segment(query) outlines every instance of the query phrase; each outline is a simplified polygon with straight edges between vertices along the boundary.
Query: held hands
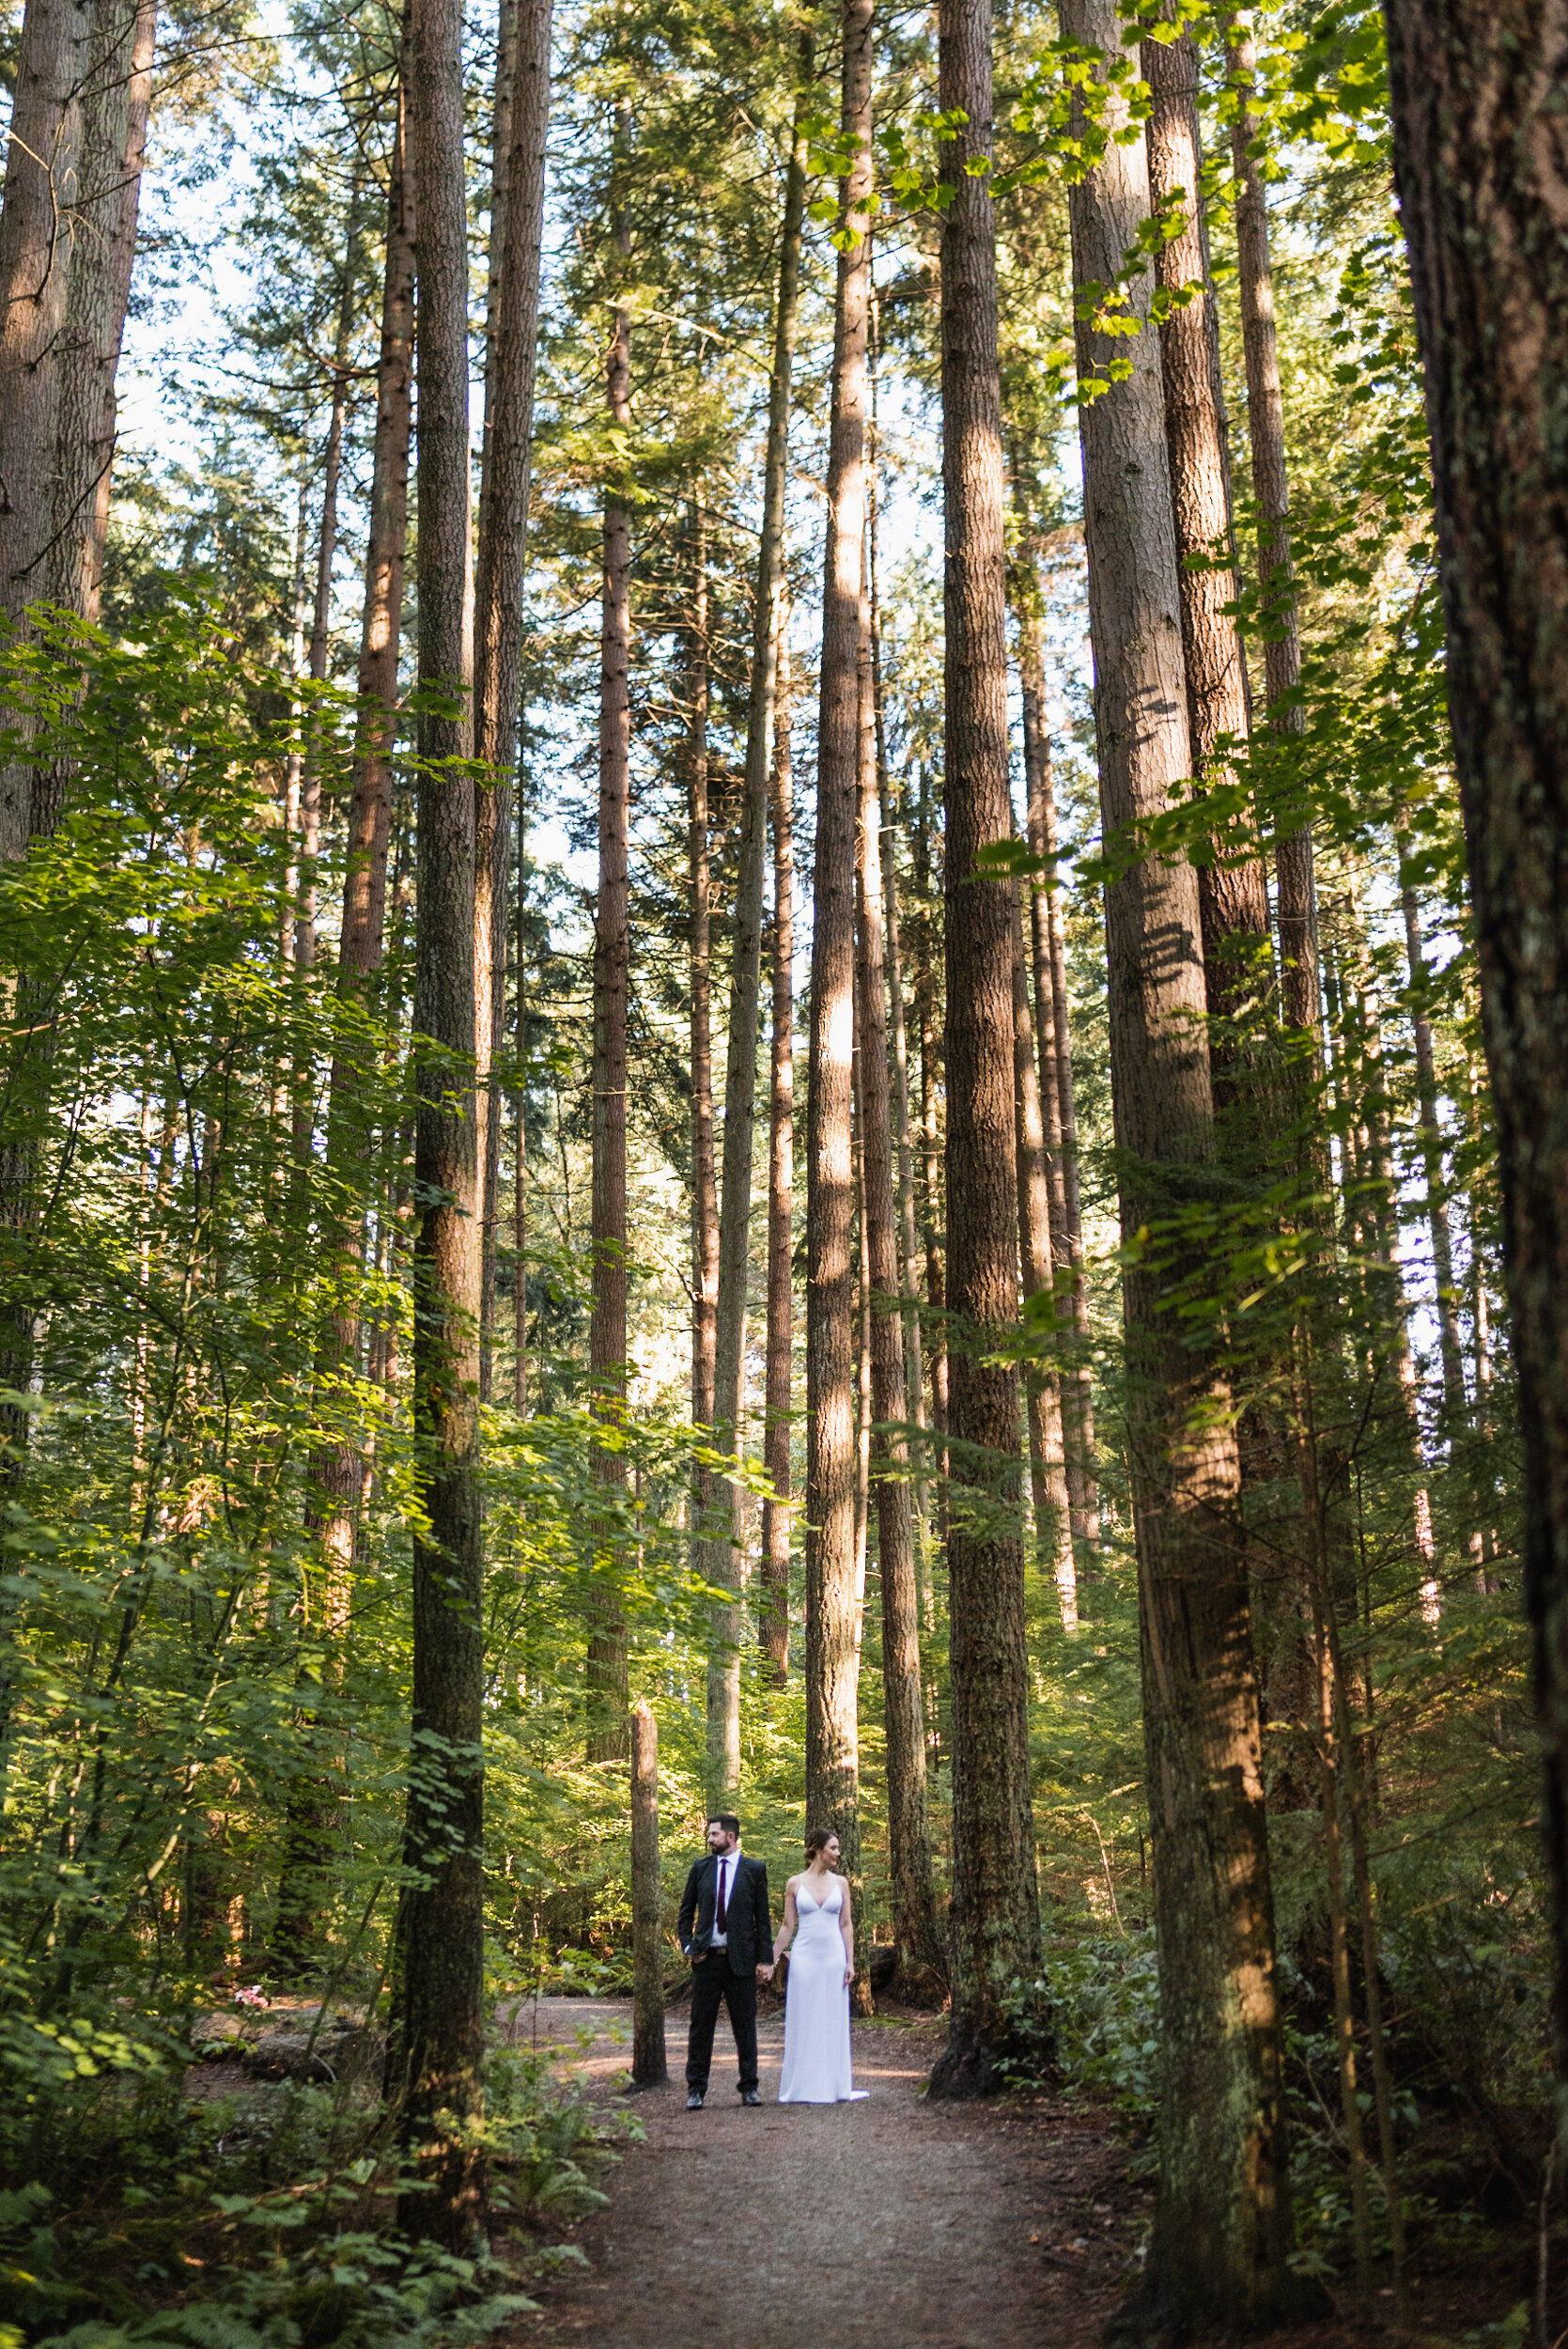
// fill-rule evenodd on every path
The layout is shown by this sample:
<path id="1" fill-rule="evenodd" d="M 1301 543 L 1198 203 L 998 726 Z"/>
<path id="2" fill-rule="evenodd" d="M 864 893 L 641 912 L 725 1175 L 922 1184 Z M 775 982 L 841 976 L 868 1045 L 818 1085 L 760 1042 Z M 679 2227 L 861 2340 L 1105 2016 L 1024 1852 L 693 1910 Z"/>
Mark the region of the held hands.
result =
<path id="1" fill-rule="evenodd" d="M 759 1982 L 766 1983 L 770 1982 L 774 1973 L 774 1966 L 770 1963 L 763 1963 L 759 1962 L 755 1968 L 756 1976 Z"/>

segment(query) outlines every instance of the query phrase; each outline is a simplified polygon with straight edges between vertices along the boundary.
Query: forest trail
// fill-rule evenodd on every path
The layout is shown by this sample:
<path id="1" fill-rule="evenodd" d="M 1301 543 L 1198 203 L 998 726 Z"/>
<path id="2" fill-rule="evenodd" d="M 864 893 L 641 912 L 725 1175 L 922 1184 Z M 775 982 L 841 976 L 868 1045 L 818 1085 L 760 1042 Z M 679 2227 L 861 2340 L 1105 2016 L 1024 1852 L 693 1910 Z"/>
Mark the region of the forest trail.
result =
<path id="1" fill-rule="evenodd" d="M 840 2108 L 780 2108 L 775 2101 L 784 2042 L 780 2015 L 765 2015 L 760 2031 L 763 2109 L 741 2108 L 722 2016 L 708 2104 L 701 2113 L 685 2112 L 683 2009 L 674 2010 L 668 2023 L 671 2082 L 632 2101 L 646 2134 L 605 2178 L 610 2207 L 569 2231 L 589 2263 L 563 2268 L 537 2289 L 542 2308 L 510 2337 L 519 2349 L 686 2349 L 693 2340 L 720 2339 L 761 2349 L 1088 2349 L 1129 2279 L 1148 2199 L 1126 2180 L 1128 2154 L 1102 2114 L 1042 2097 L 981 2108 L 926 2104 L 919 2091 L 943 2037 L 941 2026 L 881 2021 L 855 2028 L 856 2085 L 870 2091 L 866 2102 Z M 570 2063 L 606 2094 L 629 2058 L 629 2002 L 542 2000 L 539 2035 L 584 2043 Z"/>

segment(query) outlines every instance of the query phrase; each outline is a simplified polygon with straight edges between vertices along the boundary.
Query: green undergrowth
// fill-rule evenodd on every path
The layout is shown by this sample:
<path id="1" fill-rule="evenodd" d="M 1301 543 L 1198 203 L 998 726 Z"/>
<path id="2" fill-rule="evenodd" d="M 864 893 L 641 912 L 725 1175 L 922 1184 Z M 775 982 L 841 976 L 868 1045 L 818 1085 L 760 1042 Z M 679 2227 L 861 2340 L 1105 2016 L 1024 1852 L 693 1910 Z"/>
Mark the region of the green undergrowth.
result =
<path id="1" fill-rule="evenodd" d="M 634 2124 L 595 2107 L 555 2071 L 551 2050 L 498 2047 L 489 2064 L 484 2138 L 490 2166 L 492 2225 L 467 2258 L 403 2238 L 394 2222 L 402 2179 L 393 2118 L 364 2095 L 302 2084 L 245 2088 L 209 2101 L 192 2101 L 187 2050 L 127 2032 L 119 2049 L 83 2025 L 75 2033 L 83 2061 L 66 2077 L 58 2060 L 36 2072 L 29 2092 L 10 2052 L 11 2098 L 0 2123 L 0 2349 L 468 2349 L 534 2306 L 527 2286 L 547 2265 L 580 2255 L 550 2237 L 564 2222 L 604 2201 L 595 2179 Z"/>
<path id="2" fill-rule="evenodd" d="M 1464 1901 L 1451 1885 L 1448 1898 L 1387 1914 L 1381 1968 L 1397 2149 L 1396 2180 L 1408 2244 L 1428 2263 L 1463 2262 L 1495 2249 L 1516 2229 L 1533 2229 L 1551 2130 L 1545 1969 L 1527 1900 Z M 1015 2049 L 1005 2068 L 1017 2088 L 1052 2087 L 1110 2109 L 1131 2149 L 1130 2174 L 1151 2178 L 1157 2172 L 1160 2110 L 1158 1979 L 1154 1930 L 1142 1925 L 1118 1935 L 1065 1937 L 1049 1947 L 1041 1976 L 1015 1985 L 1011 2005 Z M 1350 2162 L 1342 2111 L 1331 1997 L 1322 1959 L 1308 1937 L 1281 1961 L 1296 2265 L 1331 2279 L 1345 2278 L 1354 2263 Z M 1364 2011 L 1356 2003 L 1359 2105 L 1367 2154 L 1374 2259 L 1390 2251 L 1389 2213 L 1376 2159 L 1378 2142 Z"/>

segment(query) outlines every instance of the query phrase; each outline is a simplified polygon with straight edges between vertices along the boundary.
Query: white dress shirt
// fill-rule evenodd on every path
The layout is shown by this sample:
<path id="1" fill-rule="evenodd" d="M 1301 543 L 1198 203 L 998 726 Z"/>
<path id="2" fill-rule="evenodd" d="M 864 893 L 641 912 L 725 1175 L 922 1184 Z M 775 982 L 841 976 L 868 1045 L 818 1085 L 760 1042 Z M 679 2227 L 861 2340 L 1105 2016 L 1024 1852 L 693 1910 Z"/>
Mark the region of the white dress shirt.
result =
<path id="1" fill-rule="evenodd" d="M 727 1948 L 727 1931 L 722 1933 L 717 1927 L 720 1885 L 722 1884 L 724 1910 L 727 1921 L 729 1905 L 733 1898 L 737 1866 L 742 1855 L 738 1844 L 735 1849 L 718 1857 L 720 1875 L 716 1880 L 714 1911 L 715 1928 L 710 1938 L 710 1948 Z"/>

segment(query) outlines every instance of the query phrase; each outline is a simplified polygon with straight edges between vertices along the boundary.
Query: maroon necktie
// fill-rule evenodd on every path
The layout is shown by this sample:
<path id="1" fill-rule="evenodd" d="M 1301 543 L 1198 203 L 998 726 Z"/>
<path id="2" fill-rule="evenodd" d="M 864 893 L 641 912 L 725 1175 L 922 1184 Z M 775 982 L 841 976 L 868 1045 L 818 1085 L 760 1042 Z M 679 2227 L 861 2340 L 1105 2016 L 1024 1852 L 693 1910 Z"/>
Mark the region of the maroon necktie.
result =
<path id="1" fill-rule="evenodd" d="M 727 1906 L 725 1894 L 725 1860 L 722 1856 L 718 1862 L 718 1884 L 715 1921 L 715 1931 L 720 1934 L 727 1934 Z"/>

